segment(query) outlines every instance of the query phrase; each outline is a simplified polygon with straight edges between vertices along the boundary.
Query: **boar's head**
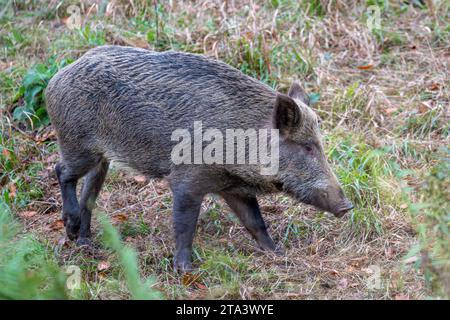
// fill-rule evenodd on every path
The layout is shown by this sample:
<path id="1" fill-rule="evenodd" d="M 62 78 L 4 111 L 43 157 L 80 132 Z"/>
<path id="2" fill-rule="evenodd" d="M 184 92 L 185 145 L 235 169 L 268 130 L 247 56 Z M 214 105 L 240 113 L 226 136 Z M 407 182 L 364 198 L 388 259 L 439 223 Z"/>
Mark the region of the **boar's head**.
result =
<path id="1" fill-rule="evenodd" d="M 312 205 L 322 210 L 332 213 L 339 218 L 354 207 L 346 197 L 336 177 L 331 169 L 324 152 L 319 126 L 319 118 L 310 107 L 308 96 L 298 83 L 293 83 L 289 91 L 288 95 L 278 94 L 276 100 L 272 118 L 273 127 L 280 130 L 279 152 L 280 156 L 278 178 L 282 185 L 283 190 L 301 202 Z"/>

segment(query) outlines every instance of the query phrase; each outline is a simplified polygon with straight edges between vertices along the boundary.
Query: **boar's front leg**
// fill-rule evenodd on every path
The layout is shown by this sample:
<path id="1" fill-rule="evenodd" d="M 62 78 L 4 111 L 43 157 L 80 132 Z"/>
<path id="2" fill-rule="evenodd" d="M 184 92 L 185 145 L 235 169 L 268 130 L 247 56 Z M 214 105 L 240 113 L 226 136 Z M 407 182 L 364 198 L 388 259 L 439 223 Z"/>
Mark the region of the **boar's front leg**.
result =
<path id="1" fill-rule="evenodd" d="M 259 206 L 256 197 L 244 196 L 226 193 L 219 193 L 224 198 L 226 202 L 238 217 L 242 223 L 263 250 L 276 251 L 276 247 L 268 232 L 265 224 L 260 212 Z"/>
<path id="2" fill-rule="evenodd" d="M 173 197 L 173 221 L 175 233 L 176 247 L 176 251 L 174 257 L 174 270 L 181 272 L 188 272 L 192 270 L 191 256 L 192 252 L 192 245 L 198 218 L 203 198 L 203 194 L 195 194 L 186 187 L 172 187 Z"/>

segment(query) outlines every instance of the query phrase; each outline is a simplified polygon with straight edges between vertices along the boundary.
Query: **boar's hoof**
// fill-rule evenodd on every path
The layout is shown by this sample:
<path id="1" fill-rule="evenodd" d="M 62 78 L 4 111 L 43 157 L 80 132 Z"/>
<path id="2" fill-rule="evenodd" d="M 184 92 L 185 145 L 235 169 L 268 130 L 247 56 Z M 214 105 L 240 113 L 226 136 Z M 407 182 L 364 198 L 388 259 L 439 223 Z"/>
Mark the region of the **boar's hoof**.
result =
<path id="1" fill-rule="evenodd" d="M 181 274 L 186 273 L 192 272 L 193 270 L 193 268 L 191 263 L 186 261 L 179 261 L 175 260 L 174 265 L 174 271 Z"/>
<path id="2" fill-rule="evenodd" d="M 70 218 L 69 218 L 65 220 L 65 225 L 66 233 L 69 239 L 73 241 L 77 239 L 80 227 L 80 223 L 79 219 L 75 219 L 75 221 Z"/>
<path id="3" fill-rule="evenodd" d="M 183 273 L 192 272 L 193 270 L 190 257 L 191 253 L 190 251 L 186 250 L 181 250 L 174 258 L 174 271 L 178 273 Z"/>
<path id="4" fill-rule="evenodd" d="M 77 246 L 82 247 L 90 247 L 91 245 L 91 240 L 88 238 L 79 238 L 76 242 Z"/>
<path id="5" fill-rule="evenodd" d="M 193 270 L 191 262 L 191 258 L 192 252 L 190 249 L 186 248 L 181 248 L 177 250 L 174 256 L 174 271 L 179 273 L 183 273 L 190 272 Z"/>
<path id="6" fill-rule="evenodd" d="M 276 246 L 273 242 L 271 242 L 266 244 L 264 243 L 259 243 L 260 248 L 264 253 L 268 253 L 275 254 L 279 256 L 282 256 L 286 253 L 281 245 Z"/>

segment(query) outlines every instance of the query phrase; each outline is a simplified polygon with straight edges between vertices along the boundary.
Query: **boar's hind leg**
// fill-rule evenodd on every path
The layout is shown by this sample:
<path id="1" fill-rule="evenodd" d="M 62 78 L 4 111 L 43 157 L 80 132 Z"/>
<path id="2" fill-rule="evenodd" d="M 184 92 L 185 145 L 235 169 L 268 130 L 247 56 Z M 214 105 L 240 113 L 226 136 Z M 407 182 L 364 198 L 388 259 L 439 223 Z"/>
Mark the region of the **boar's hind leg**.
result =
<path id="1" fill-rule="evenodd" d="M 235 195 L 236 194 L 221 193 L 221 195 L 240 220 L 245 227 L 247 229 L 263 250 L 275 251 L 276 247 L 268 232 L 265 224 L 260 212 L 259 206 L 256 197 L 250 197 Z"/>
<path id="2" fill-rule="evenodd" d="M 192 245 L 199 213 L 204 194 L 200 195 L 194 194 L 187 188 L 172 188 L 173 196 L 173 222 L 175 231 L 176 249 L 174 260 L 174 271 L 187 272 L 192 270 L 191 258 L 192 250 Z"/>
<path id="3" fill-rule="evenodd" d="M 77 241 L 78 245 L 90 245 L 90 235 L 91 214 L 94 207 L 95 203 L 104 181 L 109 167 L 109 163 L 106 159 L 102 159 L 97 165 L 88 172 L 84 179 L 83 186 L 81 191 L 80 200 L 80 213 L 81 223 L 79 235 L 79 239 Z"/>

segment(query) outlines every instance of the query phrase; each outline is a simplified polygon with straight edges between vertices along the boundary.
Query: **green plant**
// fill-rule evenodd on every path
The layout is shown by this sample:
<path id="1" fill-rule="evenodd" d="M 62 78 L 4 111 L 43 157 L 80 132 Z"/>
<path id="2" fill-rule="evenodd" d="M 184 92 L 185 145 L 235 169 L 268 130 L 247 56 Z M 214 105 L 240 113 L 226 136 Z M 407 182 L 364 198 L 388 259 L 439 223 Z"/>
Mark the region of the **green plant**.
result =
<path id="1" fill-rule="evenodd" d="M 18 238 L 17 236 L 20 230 L 18 223 L 15 221 L 7 205 L 0 200 L 0 299 L 67 299 L 68 295 L 65 284 L 66 279 L 66 275 L 59 267 L 51 251 L 43 244 L 29 236 Z"/>
<path id="2" fill-rule="evenodd" d="M 33 127 L 37 127 L 49 124 L 49 119 L 45 105 L 44 91 L 49 81 L 58 70 L 72 62 L 72 59 L 63 59 L 57 62 L 54 56 L 48 60 L 47 64 L 38 64 L 28 70 L 24 77 L 22 84 L 15 99 L 23 98 L 23 104 L 15 108 L 13 115 L 13 119 L 20 122 L 25 122 L 27 119 Z"/>
<path id="3" fill-rule="evenodd" d="M 0 46 L 6 57 L 7 56 L 14 57 L 22 50 L 31 44 L 31 36 L 27 33 L 25 29 L 19 27 L 15 27 L 13 23 L 6 23 L 2 25 L 2 29 L 0 32 Z"/>
<path id="4" fill-rule="evenodd" d="M 429 138 L 431 134 L 436 133 L 443 137 L 447 137 L 449 133 L 450 126 L 450 122 L 445 120 L 446 119 L 445 115 L 446 111 L 445 107 L 443 105 L 439 105 L 432 109 L 428 110 L 422 114 L 415 112 L 409 116 L 403 129 L 403 133 L 409 133 L 416 137 L 421 138 Z"/>
<path id="5" fill-rule="evenodd" d="M 436 165 L 427 173 L 421 194 L 423 199 L 421 202 L 410 204 L 410 211 L 417 224 L 416 228 L 419 238 L 419 244 L 410 249 L 408 256 L 420 255 L 417 265 L 423 267 L 425 279 L 434 293 L 441 297 L 450 298 L 450 252 L 448 248 L 450 241 L 450 232 L 449 228 L 450 222 L 450 182 L 449 178 L 450 166 L 450 149 L 446 148 L 439 151 L 438 161 Z M 411 194 L 411 189 L 408 194 Z"/>
<path id="6" fill-rule="evenodd" d="M 244 281 L 243 275 L 247 274 L 249 266 L 248 261 L 248 257 L 245 257 L 239 254 L 232 254 L 221 251 L 212 251 L 209 250 L 201 252 L 205 259 L 199 269 L 208 274 L 208 277 L 214 281 L 207 286 L 209 287 L 217 285 L 224 291 L 223 294 L 230 296 L 235 296 L 239 293 L 239 289 Z"/>
<path id="7" fill-rule="evenodd" d="M 109 221 L 107 217 L 103 215 L 99 218 L 103 229 L 103 241 L 106 246 L 113 250 L 118 257 L 123 271 L 125 274 L 125 278 L 129 291 L 134 299 L 159 299 L 162 297 L 160 293 L 151 287 L 154 285 L 154 279 L 150 278 L 143 282 L 140 278 L 136 252 L 131 248 L 123 245 L 120 239 L 120 236 L 118 232 Z"/>
<path id="8" fill-rule="evenodd" d="M 332 117 L 328 117 L 333 122 L 332 124 L 338 123 L 344 120 L 348 122 L 356 123 L 356 121 L 363 121 L 368 124 L 372 118 L 372 116 L 367 109 L 368 95 L 365 87 L 357 81 L 355 82 L 339 92 L 334 98 L 331 107 Z"/>
<path id="9" fill-rule="evenodd" d="M 322 1 L 320 0 L 310 0 L 306 1 L 302 1 L 302 3 L 305 9 L 306 9 L 306 13 L 311 16 L 320 17 L 321 17 L 325 16 L 326 12 L 322 5 Z"/>
<path id="10" fill-rule="evenodd" d="M 148 234 L 152 231 L 150 227 L 146 224 L 142 216 L 141 214 L 138 221 L 131 221 L 133 222 L 127 221 L 120 225 L 120 232 L 123 237 L 125 237 L 129 236 L 134 237 L 140 235 L 144 236 Z"/>
<path id="11" fill-rule="evenodd" d="M 270 84 L 271 80 L 272 50 L 270 49 L 266 39 L 262 33 L 253 39 L 243 36 L 239 38 L 236 42 L 232 43 L 233 47 L 232 49 L 233 53 L 227 60 L 231 64 L 235 66 L 245 73 L 251 76 L 259 79 Z"/>
<path id="12" fill-rule="evenodd" d="M 106 38 L 104 30 L 96 27 L 97 28 L 93 28 L 88 24 L 78 29 L 77 29 L 81 42 L 89 46 L 97 46 L 104 45 L 106 41 L 105 38 Z"/>
<path id="13" fill-rule="evenodd" d="M 349 226 L 351 231 L 361 235 L 366 236 L 374 232 L 378 234 L 383 232 L 382 224 L 380 214 L 381 210 L 386 203 L 394 202 L 392 195 L 391 190 L 387 189 L 385 181 L 393 178 L 392 174 L 394 169 L 391 163 L 386 156 L 387 151 L 382 149 L 376 149 L 369 146 L 360 138 L 350 136 L 344 137 L 340 135 L 336 135 L 328 137 L 330 146 L 328 153 L 329 158 L 334 162 L 336 173 L 347 195 L 355 205 L 355 207 L 350 214 Z"/>

